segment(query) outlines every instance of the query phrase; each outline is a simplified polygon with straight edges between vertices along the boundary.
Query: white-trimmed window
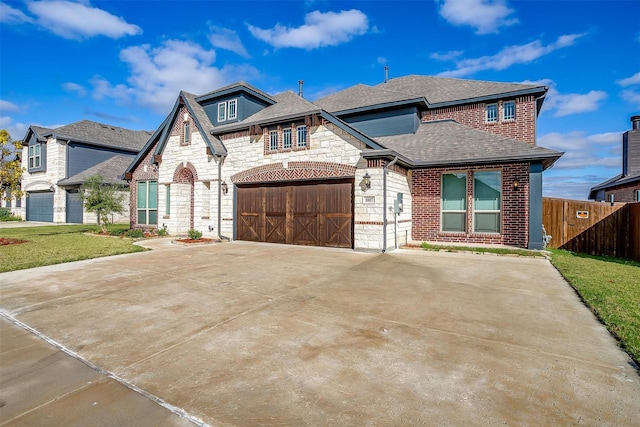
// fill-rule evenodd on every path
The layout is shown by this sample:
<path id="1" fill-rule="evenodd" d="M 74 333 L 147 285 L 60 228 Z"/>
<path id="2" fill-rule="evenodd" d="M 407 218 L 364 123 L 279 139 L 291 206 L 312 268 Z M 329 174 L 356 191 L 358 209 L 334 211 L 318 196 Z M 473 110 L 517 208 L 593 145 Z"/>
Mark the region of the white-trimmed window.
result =
<path id="1" fill-rule="evenodd" d="M 307 127 L 305 126 L 298 126 L 297 129 L 297 147 L 301 148 L 307 146 Z"/>
<path id="2" fill-rule="evenodd" d="M 486 117 L 485 119 L 486 123 L 496 123 L 498 119 L 498 105 L 496 104 L 487 104 L 486 107 Z"/>
<path id="3" fill-rule="evenodd" d="M 226 102 L 222 102 L 218 104 L 218 122 L 221 122 L 226 121 L 226 117 L 227 112 L 226 108 L 227 106 Z"/>
<path id="4" fill-rule="evenodd" d="M 157 225 L 157 201 L 158 197 L 157 192 L 157 181 L 137 181 L 137 224 L 144 225 Z"/>
<path id="5" fill-rule="evenodd" d="M 228 114 L 228 120 L 233 120 L 237 118 L 237 99 L 232 100 L 228 101 L 228 106 L 227 110 Z"/>
<path id="6" fill-rule="evenodd" d="M 292 145 L 292 141 L 291 136 L 292 138 L 292 133 L 290 128 L 287 128 L 283 130 L 283 149 L 291 149 Z"/>
<path id="7" fill-rule="evenodd" d="M 189 145 L 190 143 L 191 135 L 190 122 L 186 121 L 183 124 L 183 144 L 185 145 Z"/>
<path id="8" fill-rule="evenodd" d="M 441 228 L 443 232 L 466 232 L 466 222 L 467 214 L 466 210 L 467 182 L 467 177 L 466 173 L 446 173 L 442 175 L 441 208 Z"/>
<path id="9" fill-rule="evenodd" d="M 278 148 L 278 131 L 269 131 L 269 150 L 272 151 L 276 151 Z"/>
<path id="10" fill-rule="evenodd" d="M 39 144 L 29 145 L 28 154 L 29 168 L 32 169 L 41 167 L 41 145 Z"/>
<path id="11" fill-rule="evenodd" d="M 503 120 L 506 121 L 511 121 L 515 120 L 515 101 L 507 101 L 503 103 Z"/>
<path id="12" fill-rule="evenodd" d="M 478 233 L 500 233 L 501 229 L 501 171 L 483 171 L 474 173 L 474 231 Z"/>

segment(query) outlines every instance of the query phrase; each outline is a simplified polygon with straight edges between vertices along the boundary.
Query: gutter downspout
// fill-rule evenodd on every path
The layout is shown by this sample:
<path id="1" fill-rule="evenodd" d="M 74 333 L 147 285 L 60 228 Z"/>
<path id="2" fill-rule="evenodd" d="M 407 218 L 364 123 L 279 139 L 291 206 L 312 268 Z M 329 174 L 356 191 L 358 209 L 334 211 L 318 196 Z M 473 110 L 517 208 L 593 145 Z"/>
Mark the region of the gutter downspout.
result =
<path id="1" fill-rule="evenodd" d="M 385 253 L 387 249 L 387 176 L 388 168 L 393 165 L 398 161 L 398 157 L 396 155 L 395 158 L 383 168 L 383 246 L 382 253 Z"/>
<path id="2" fill-rule="evenodd" d="M 218 234 L 218 238 L 221 240 L 230 240 L 221 234 L 221 206 L 222 198 L 221 187 L 222 179 L 221 174 L 223 159 L 224 157 L 220 155 L 218 158 L 218 197 Z"/>

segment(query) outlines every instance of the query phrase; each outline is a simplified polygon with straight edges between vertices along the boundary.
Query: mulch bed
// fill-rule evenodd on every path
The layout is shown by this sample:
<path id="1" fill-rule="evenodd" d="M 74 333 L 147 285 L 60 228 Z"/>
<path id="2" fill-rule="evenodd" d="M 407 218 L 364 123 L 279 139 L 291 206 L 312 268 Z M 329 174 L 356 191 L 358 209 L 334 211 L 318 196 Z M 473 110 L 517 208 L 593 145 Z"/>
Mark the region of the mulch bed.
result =
<path id="1" fill-rule="evenodd" d="M 191 238 L 182 238 L 180 239 L 176 239 L 175 242 L 183 244 L 187 244 L 206 243 L 211 243 L 215 240 L 211 238 L 189 239 Z M 217 238 L 215 241 L 218 242 Z"/>
<path id="2" fill-rule="evenodd" d="M 26 240 L 22 240 L 9 238 L 4 238 L 0 237 L 0 246 L 3 246 L 17 244 L 25 243 L 27 242 Z"/>

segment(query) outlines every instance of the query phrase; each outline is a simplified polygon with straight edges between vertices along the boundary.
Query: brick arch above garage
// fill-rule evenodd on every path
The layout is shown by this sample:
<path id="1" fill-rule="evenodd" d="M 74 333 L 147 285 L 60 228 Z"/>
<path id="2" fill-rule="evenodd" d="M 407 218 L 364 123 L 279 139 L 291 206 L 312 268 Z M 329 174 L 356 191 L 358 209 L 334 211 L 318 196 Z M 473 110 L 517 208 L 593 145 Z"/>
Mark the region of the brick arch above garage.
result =
<path id="1" fill-rule="evenodd" d="M 276 163 L 260 166 L 243 171 L 232 176 L 231 181 L 235 184 L 272 182 L 297 180 L 324 179 L 354 177 L 356 172 L 356 167 L 354 166 L 336 163 L 324 162 L 302 161 L 282 163 Z"/>

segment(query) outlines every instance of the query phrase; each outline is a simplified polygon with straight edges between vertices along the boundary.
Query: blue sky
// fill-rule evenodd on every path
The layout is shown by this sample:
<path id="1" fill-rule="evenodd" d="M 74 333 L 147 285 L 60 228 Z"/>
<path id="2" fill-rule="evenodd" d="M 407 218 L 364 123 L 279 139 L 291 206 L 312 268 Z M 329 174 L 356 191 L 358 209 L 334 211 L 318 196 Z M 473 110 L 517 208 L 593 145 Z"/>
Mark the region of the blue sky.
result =
<path id="1" fill-rule="evenodd" d="M 629 116 L 640 114 L 640 1 L 538 1 L 480 0 L 392 1 L 59 1 L 0 1 L 0 127 L 8 130 L 15 140 L 23 138 L 29 124 L 54 127 L 85 119 L 136 129 L 154 130 L 169 112 L 180 89 L 199 94 L 242 79 L 272 94 L 287 90 L 297 91 L 298 80 L 304 80 L 304 96 L 311 100 L 358 83 L 377 84 L 384 80 L 384 66 L 389 66 L 389 77 L 418 74 L 509 82 L 536 82 L 550 87 L 538 124 L 538 144 L 567 153 L 544 176 L 544 196 L 586 199 L 590 187 L 621 172 L 622 133 L 630 128 Z"/>

